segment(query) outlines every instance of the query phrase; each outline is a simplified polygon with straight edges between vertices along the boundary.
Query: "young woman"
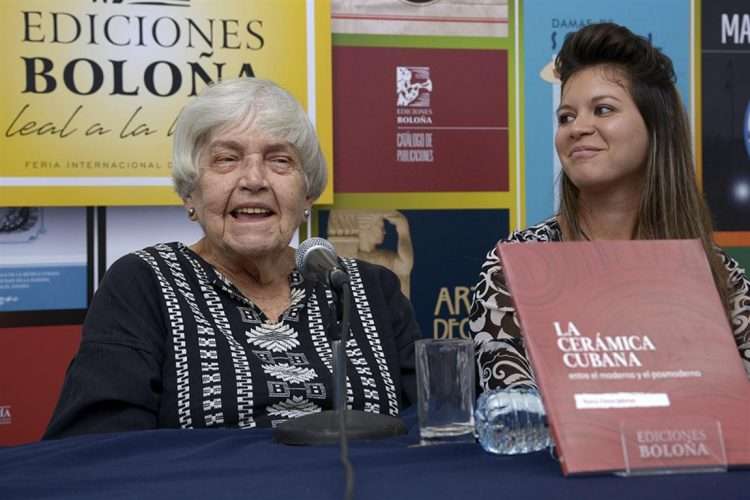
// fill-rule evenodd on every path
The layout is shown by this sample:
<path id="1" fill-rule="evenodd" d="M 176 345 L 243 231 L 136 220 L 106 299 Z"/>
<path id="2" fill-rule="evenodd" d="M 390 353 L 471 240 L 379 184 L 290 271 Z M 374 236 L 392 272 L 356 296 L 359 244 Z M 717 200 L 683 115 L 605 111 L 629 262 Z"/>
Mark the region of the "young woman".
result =
<path id="1" fill-rule="evenodd" d="M 562 83 L 555 145 L 563 168 L 560 185 L 560 209 L 557 215 L 535 226 L 513 233 L 499 244 L 533 241 L 558 241 L 622 239 L 700 239 L 703 243 L 719 293 L 727 311 L 738 348 L 746 369 L 750 374 L 750 283 L 737 263 L 713 244 L 710 215 L 697 188 L 691 154 L 689 122 L 674 83 L 675 76 L 671 60 L 645 39 L 616 24 L 603 23 L 590 25 L 567 37 L 555 62 L 555 69 Z M 488 254 L 475 289 L 470 324 L 475 341 L 482 390 L 514 386 L 534 386 L 533 374 L 525 354 L 518 319 L 505 283 L 502 264 L 494 247 Z"/>

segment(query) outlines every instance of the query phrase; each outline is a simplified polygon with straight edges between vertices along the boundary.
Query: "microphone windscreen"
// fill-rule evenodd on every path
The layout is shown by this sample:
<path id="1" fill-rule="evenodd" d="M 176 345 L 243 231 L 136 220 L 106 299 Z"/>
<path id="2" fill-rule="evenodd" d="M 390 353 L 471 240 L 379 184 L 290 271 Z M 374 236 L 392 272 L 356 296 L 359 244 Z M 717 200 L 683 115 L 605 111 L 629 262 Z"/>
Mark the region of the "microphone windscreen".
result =
<path id="1" fill-rule="evenodd" d="M 313 237 L 302 242 L 298 247 L 295 253 L 295 262 L 297 267 L 300 271 L 304 271 L 306 256 L 309 252 L 315 248 L 322 248 L 330 252 L 335 258 L 336 254 L 334 246 L 326 239 L 318 237 Z"/>

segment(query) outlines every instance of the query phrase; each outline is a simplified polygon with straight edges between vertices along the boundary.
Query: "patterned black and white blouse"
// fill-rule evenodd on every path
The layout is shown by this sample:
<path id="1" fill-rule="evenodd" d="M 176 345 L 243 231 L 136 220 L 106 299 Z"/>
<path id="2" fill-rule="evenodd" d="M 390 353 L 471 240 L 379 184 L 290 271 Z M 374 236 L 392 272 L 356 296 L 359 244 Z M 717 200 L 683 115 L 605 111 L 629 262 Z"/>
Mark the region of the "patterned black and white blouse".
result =
<path id="1" fill-rule="evenodd" d="M 518 318 L 506 285 L 501 261 L 494 247 L 487 255 L 486 260 L 481 269 L 479 281 L 475 288 L 470 317 L 470 327 L 474 340 L 482 390 L 510 387 L 536 387 L 531 367 L 526 356 Z M 747 373 L 750 374 L 750 283 L 738 263 L 723 252 L 719 252 L 727 271 L 730 291 L 731 324 L 736 342 Z M 514 231 L 507 239 L 502 240 L 497 244 L 562 241 L 562 232 L 556 219 L 552 218 L 521 231 Z"/>
<path id="2" fill-rule="evenodd" d="M 335 322 L 330 291 L 305 281 L 297 270 L 290 275 L 291 305 L 278 322 L 271 321 L 225 277 L 182 243 L 160 244 L 123 257 L 111 267 L 96 294 L 85 321 L 80 348 L 68 370 L 59 401 L 45 437 L 50 438 L 87 433 L 162 428 L 239 427 L 269 427 L 287 419 L 332 408 L 331 326 Z M 393 415 L 415 401 L 414 342 L 420 335 L 409 300 L 402 295 L 397 277 L 387 269 L 351 259 L 343 259 L 351 277 L 353 304 L 350 335 L 347 345 L 348 367 L 347 379 L 348 406 L 363 411 Z"/>

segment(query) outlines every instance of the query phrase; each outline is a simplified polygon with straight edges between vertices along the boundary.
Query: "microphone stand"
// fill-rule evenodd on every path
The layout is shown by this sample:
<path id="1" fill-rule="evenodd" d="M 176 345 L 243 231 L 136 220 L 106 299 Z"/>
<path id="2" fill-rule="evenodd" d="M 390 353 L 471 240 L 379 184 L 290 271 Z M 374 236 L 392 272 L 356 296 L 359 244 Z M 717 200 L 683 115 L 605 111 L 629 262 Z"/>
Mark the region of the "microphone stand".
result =
<path id="1" fill-rule="evenodd" d="M 407 429 L 401 418 L 383 414 L 346 409 L 346 344 L 348 337 L 352 305 L 352 295 L 348 274 L 335 268 L 329 275 L 329 282 L 337 297 L 341 297 L 341 321 L 339 325 L 340 331 L 332 342 L 333 357 L 332 370 L 334 388 L 334 409 L 310 414 L 281 423 L 273 429 L 272 437 L 274 441 L 292 445 L 316 445 L 336 443 L 341 437 L 342 447 L 346 447 L 346 439 L 361 440 L 373 440 L 396 436 L 407 433 Z"/>

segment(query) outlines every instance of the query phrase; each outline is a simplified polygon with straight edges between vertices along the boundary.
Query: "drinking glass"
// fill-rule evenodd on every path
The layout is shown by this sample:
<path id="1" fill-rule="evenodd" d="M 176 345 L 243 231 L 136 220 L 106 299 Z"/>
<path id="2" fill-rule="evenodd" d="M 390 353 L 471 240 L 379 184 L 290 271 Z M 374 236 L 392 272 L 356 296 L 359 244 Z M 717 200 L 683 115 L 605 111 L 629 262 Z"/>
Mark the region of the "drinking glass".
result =
<path id="1" fill-rule="evenodd" d="M 464 339 L 424 339 L 416 341 L 416 367 L 418 391 L 418 416 L 421 444 L 434 444 L 450 442 L 474 442 L 475 363 L 473 341 Z"/>

